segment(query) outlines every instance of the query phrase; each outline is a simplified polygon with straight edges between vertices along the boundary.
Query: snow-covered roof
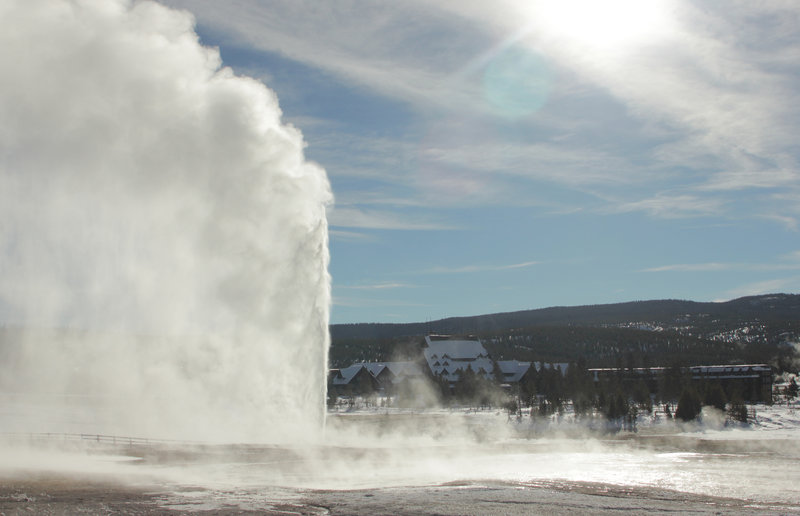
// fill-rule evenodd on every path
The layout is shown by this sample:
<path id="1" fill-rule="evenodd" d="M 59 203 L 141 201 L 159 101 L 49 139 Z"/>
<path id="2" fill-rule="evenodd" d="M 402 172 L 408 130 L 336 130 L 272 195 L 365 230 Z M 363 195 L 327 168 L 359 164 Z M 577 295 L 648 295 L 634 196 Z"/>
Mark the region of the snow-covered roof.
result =
<path id="1" fill-rule="evenodd" d="M 332 383 L 335 385 L 345 385 L 349 384 L 352 379 L 357 375 L 362 368 L 364 368 L 364 364 L 355 364 L 348 367 L 340 369 L 338 375 L 334 377 Z"/>
<path id="2" fill-rule="evenodd" d="M 350 367 L 360 366 L 365 368 L 376 378 L 387 370 L 391 375 L 391 381 L 395 383 L 404 377 L 409 376 L 420 376 L 423 374 L 418 365 L 413 362 L 370 362 L 366 363 L 357 363 Z"/>
<path id="3" fill-rule="evenodd" d="M 508 361 L 497 361 L 496 363 L 502 374 L 502 382 L 514 383 L 519 382 L 531 366 L 531 362 L 521 362 L 510 360 Z"/>
<path id="4" fill-rule="evenodd" d="M 458 381 L 459 371 L 467 370 L 468 365 L 476 374 L 483 370 L 487 378 L 491 378 L 494 364 L 485 348 L 478 339 L 462 339 L 439 336 L 426 336 L 426 347 L 422 350 L 431 371 L 434 375 L 441 375 L 450 382 Z"/>
<path id="5" fill-rule="evenodd" d="M 767 376 L 772 374 L 772 369 L 769 365 L 763 364 L 751 364 L 749 365 L 723 365 L 701 366 L 692 366 L 689 368 L 693 376 L 698 377 L 709 376 L 718 379 L 749 378 L 757 378 L 765 375 Z"/>
<path id="6" fill-rule="evenodd" d="M 700 366 L 691 366 L 690 370 L 694 372 L 711 373 L 722 373 L 731 372 L 735 373 L 756 371 L 769 372 L 772 370 L 770 366 L 765 364 L 750 364 L 748 365 L 722 365 Z"/>
<path id="7" fill-rule="evenodd" d="M 360 366 L 364 367 L 375 377 L 379 376 L 384 370 L 386 368 L 386 364 L 382 363 L 377 363 L 370 362 L 366 363 L 357 363 L 350 367 L 356 366 Z"/>
<path id="8" fill-rule="evenodd" d="M 708 378 L 721 380 L 722 379 L 734 379 L 767 377 L 771 378 L 772 372 L 771 366 L 764 364 L 744 364 L 742 365 L 709 365 L 691 366 L 687 368 L 680 368 L 684 372 L 689 372 L 696 379 Z M 629 374 L 644 375 L 648 374 L 659 376 L 667 373 L 668 368 L 664 367 L 652 367 L 650 368 L 638 368 L 621 370 Z M 602 374 L 608 374 L 622 371 L 618 368 L 594 368 L 588 370 L 593 374 L 596 380 Z"/>
<path id="9" fill-rule="evenodd" d="M 427 358 L 434 355 L 440 359 L 447 355 L 447 357 L 453 360 L 474 359 L 480 356 L 488 356 L 488 353 L 480 341 L 476 339 L 459 339 L 439 340 L 428 336 L 426 339 L 427 348 L 423 349 Z"/>

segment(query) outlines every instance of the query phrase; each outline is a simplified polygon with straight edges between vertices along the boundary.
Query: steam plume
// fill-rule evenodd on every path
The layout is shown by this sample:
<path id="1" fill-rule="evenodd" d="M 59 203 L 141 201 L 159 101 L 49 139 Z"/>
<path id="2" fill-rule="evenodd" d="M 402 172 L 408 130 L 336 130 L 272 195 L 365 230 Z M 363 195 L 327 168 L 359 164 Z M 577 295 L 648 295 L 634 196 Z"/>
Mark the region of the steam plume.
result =
<path id="1" fill-rule="evenodd" d="M 166 437 L 279 441 L 288 432 L 297 441 L 300 429 L 319 428 L 323 418 L 330 292 L 325 206 L 333 200 L 324 170 L 304 159 L 302 134 L 282 122 L 276 96 L 262 84 L 222 68 L 218 51 L 200 46 L 191 15 L 147 1 L 103 0 L 4 0 L 0 8 L 0 174 L 0 322 L 6 326 L 0 344 L 0 393 L 42 403 L 35 426 L 25 414 L 6 415 L 5 428 L 48 431 L 69 416 L 61 431 L 126 432 Z"/>

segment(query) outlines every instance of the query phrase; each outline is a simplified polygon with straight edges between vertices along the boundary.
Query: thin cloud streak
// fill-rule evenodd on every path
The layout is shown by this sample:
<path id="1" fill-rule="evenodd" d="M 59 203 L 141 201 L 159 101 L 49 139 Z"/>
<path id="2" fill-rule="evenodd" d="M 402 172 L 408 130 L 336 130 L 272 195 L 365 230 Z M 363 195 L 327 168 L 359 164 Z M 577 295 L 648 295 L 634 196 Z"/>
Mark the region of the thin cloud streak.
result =
<path id="1" fill-rule="evenodd" d="M 639 272 L 666 272 L 670 271 L 693 272 L 715 271 L 730 270 L 736 268 L 740 268 L 743 264 L 721 263 L 699 263 L 697 264 L 677 264 L 643 269 Z"/>
<path id="2" fill-rule="evenodd" d="M 426 220 L 420 216 L 410 216 L 406 214 L 384 210 L 366 210 L 354 207 L 346 207 L 338 206 L 329 210 L 328 215 L 329 224 L 333 227 L 340 227 L 387 230 L 422 230 L 427 231 L 454 230 L 458 228 L 447 224 Z"/>
<path id="3" fill-rule="evenodd" d="M 427 307 L 431 305 L 421 303 L 408 302 L 395 299 L 356 298 L 351 297 L 333 296 L 332 304 L 335 306 L 352 308 L 373 307 L 377 306 L 386 307 Z"/>
<path id="4" fill-rule="evenodd" d="M 723 212 L 725 201 L 718 199 L 711 199 L 690 195 L 676 195 L 660 194 L 652 198 L 622 204 L 615 207 L 609 208 L 609 212 L 624 213 L 642 211 L 654 217 L 667 219 L 719 215 Z"/>
<path id="5" fill-rule="evenodd" d="M 793 276 L 791 277 L 774 279 L 750 283 L 741 286 L 727 291 L 723 293 L 721 300 L 728 300 L 746 296 L 760 295 L 779 292 L 796 292 L 800 290 L 800 276 Z"/>
<path id="6" fill-rule="evenodd" d="M 374 241 L 375 239 L 374 235 L 367 234 L 353 231 L 335 230 L 330 229 L 328 233 L 332 240 L 333 239 L 344 241 L 351 241 L 353 242 L 358 241 L 362 242 L 367 241 Z"/>
<path id="7" fill-rule="evenodd" d="M 341 289 L 364 290 L 382 290 L 404 288 L 416 288 L 415 285 L 400 283 L 377 283 L 379 284 L 363 285 L 337 285 L 337 288 Z"/>
<path id="8" fill-rule="evenodd" d="M 453 274 L 474 273 L 511 270 L 531 267 L 542 263 L 538 261 L 530 261 L 515 264 L 494 266 L 487 266 L 473 265 L 453 268 L 447 267 L 438 267 L 421 272 L 425 274 Z"/>
<path id="9" fill-rule="evenodd" d="M 738 263 L 713 263 L 683 264 L 678 264 L 649 268 L 640 270 L 640 272 L 699 272 L 730 271 L 734 270 L 743 271 L 775 271 L 800 270 L 800 263 L 783 263 L 758 264 Z"/>

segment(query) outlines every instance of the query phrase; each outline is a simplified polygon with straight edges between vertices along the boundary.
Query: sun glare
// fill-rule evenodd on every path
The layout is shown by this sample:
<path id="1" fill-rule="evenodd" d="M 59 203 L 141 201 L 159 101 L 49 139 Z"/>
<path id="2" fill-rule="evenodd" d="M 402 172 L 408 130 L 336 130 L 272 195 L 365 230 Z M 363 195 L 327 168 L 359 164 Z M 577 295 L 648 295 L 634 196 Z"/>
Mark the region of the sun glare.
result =
<path id="1" fill-rule="evenodd" d="M 535 3 L 534 14 L 536 22 L 544 30 L 556 37 L 588 49 L 611 51 L 622 51 L 631 46 L 644 44 L 659 38 L 667 28 L 669 19 L 665 1 L 651 0 L 545 0 Z"/>

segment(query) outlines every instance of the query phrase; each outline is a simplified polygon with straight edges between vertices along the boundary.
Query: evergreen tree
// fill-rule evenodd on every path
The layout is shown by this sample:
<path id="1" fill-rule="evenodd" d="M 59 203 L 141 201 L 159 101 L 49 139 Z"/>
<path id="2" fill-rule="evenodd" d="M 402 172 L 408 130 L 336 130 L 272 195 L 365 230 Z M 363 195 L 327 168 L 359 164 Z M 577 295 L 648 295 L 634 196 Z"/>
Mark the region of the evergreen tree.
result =
<path id="1" fill-rule="evenodd" d="M 800 389 L 796 381 L 796 378 L 792 378 L 791 382 L 786 388 L 786 394 L 787 398 L 792 399 L 796 398 Z"/>
<path id="2" fill-rule="evenodd" d="M 520 397 L 523 401 L 525 405 L 533 405 L 533 398 L 538 394 L 537 385 L 538 375 L 534 363 L 532 362 L 530 367 L 520 382 Z"/>
<path id="3" fill-rule="evenodd" d="M 704 405 L 711 406 L 719 410 L 724 411 L 727 403 L 727 398 L 721 386 L 718 382 L 716 382 L 707 387 L 703 401 Z"/>
<path id="4" fill-rule="evenodd" d="M 690 378 L 688 378 L 683 368 L 679 362 L 675 362 L 665 370 L 659 383 L 659 396 L 662 401 L 667 402 L 677 400 L 686 386 L 690 383 Z"/>
<path id="5" fill-rule="evenodd" d="M 743 423 L 747 423 L 749 418 L 748 410 L 747 406 L 742 400 L 736 400 L 731 402 L 727 413 L 729 420 L 735 421 Z"/>
<path id="6" fill-rule="evenodd" d="M 584 358 L 580 357 L 577 362 L 570 364 L 567 374 L 565 391 L 572 400 L 574 409 L 576 416 L 582 416 L 590 414 L 594 402 L 595 394 L 594 380 L 589 372 Z"/>
<path id="7" fill-rule="evenodd" d="M 684 421 L 688 421 L 695 420 L 700 414 L 702 407 L 700 397 L 694 389 L 690 388 L 685 388 L 682 392 L 679 399 L 677 408 L 675 412 L 675 417 Z"/>
<path id="8" fill-rule="evenodd" d="M 633 400 L 638 406 L 648 412 L 652 412 L 652 401 L 649 389 L 644 379 L 639 379 L 636 383 L 633 390 Z"/>
<path id="9" fill-rule="evenodd" d="M 456 398 L 462 403 L 472 404 L 476 402 L 476 397 L 478 389 L 478 383 L 477 376 L 469 363 L 466 369 L 459 370 L 458 374 L 459 378 L 455 385 L 454 392 Z"/>

